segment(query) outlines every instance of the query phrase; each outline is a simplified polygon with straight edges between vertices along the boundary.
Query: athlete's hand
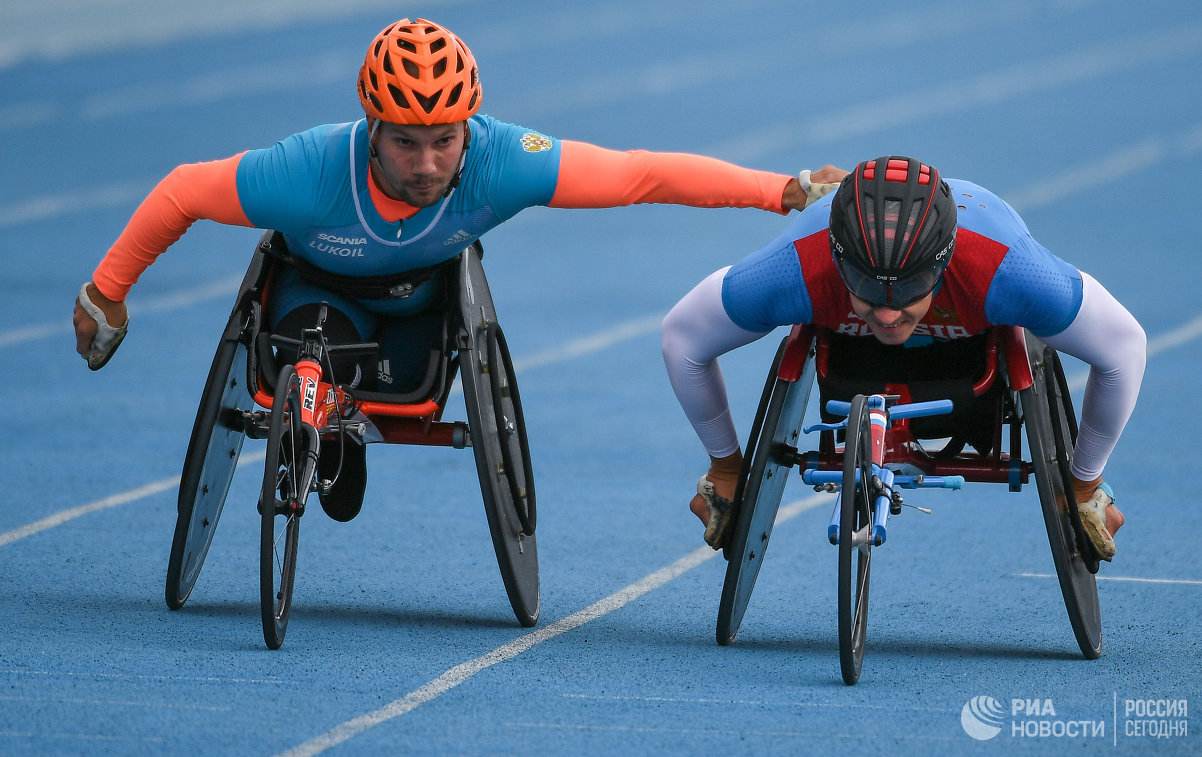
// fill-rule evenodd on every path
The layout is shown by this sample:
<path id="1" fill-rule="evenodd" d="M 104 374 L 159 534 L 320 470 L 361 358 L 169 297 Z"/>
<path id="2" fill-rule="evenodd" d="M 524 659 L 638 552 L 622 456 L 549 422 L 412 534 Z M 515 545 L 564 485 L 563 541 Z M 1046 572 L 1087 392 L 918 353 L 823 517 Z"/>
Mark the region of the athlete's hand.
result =
<path id="1" fill-rule="evenodd" d="M 1125 518 L 1115 504 L 1113 488 L 1103 483 L 1101 476 L 1091 481 L 1082 481 L 1074 475 L 1070 477 L 1082 524 L 1101 558 L 1108 561 L 1112 560 L 1116 551 L 1113 535 L 1124 525 Z"/>
<path id="2" fill-rule="evenodd" d="M 715 493 L 724 499 L 733 500 L 743 460 L 741 452 L 737 451 L 732 455 L 725 458 L 715 458 L 711 456 L 711 465 L 705 476 L 714 486 Z M 690 509 L 704 524 L 708 524 L 710 517 L 709 507 L 702 496 L 699 494 L 694 496 L 690 503 Z"/>
<path id="3" fill-rule="evenodd" d="M 813 172 L 806 170 L 801 171 L 798 178 L 789 182 L 786 186 L 782 200 L 782 207 L 786 210 L 800 210 L 837 188 L 839 183 L 848 172 L 831 165 L 827 165 Z"/>
<path id="4" fill-rule="evenodd" d="M 91 281 L 82 286 L 74 307 L 73 322 L 77 340 L 76 350 L 87 362 L 92 371 L 98 370 L 106 364 L 126 334 L 128 326 L 128 312 L 124 302 L 110 300 L 101 293 Z"/>

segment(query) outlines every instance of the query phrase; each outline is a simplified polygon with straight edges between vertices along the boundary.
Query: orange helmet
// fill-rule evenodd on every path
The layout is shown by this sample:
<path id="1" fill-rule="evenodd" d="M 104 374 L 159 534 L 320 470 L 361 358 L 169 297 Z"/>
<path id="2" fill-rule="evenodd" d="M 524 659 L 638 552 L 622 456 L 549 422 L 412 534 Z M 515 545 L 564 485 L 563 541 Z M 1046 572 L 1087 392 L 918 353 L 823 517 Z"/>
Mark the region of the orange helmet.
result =
<path id="1" fill-rule="evenodd" d="M 378 34 L 369 47 L 358 77 L 359 98 L 367 115 L 391 123 L 424 125 L 454 123 L 466 120 L 478 110 L 481 98 L 478 70 L 474 57 L 465 44 L 451 31 L 435 23 L 420 18 L 414 23 L 405 18 L 387 27 Z"/>

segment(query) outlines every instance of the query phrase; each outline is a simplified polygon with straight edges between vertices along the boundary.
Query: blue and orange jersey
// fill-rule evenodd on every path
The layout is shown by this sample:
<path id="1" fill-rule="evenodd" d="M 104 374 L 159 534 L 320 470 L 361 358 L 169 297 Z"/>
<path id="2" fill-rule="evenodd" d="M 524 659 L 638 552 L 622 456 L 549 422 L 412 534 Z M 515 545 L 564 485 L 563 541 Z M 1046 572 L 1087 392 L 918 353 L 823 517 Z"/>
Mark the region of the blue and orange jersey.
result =
<path id="1" fill-rule="evenodd" d="M 1022 326 L 1041 336 L 1059 333 L 1072 323 L 1082 304 L 1082 280 L 1079 270 L 1051 253 L 1033 238 L 1025 224 L 1012 208 L 992 192 L 965 180 L 947 179 L 957 203 L 957 232 L 953 257 L 932 300 L 932 305 L 907 344 L 914 346 L 935 340 L 971 337 L 992 325 Z M 747 331 L 762 332 L 784 325 L 814 323 L 844 334 L 868 336 L 870 328 L 853 312 L 850 297 L 831 255 L 828 229 L 832 194 L 808 207 L 779 236 L 729 269 L 722 286 L 722 305 L 733 322 Z"/>
<path id="2" fill-rule="evenodd" d="M 680 153 L 622 152 L 555 138 L 481 114 L 470 118 L 471 141 L 459 186 L 434 206 L 418 209 L 384 196 L 370 176 L 367 121 L 321 126 L 294 135 L 266 149 L 251 150 L 221 161 L 180 166 L 161 182 L 140 207 L 92 277 L 103 294 L 112 299 L 122 300 L 143 271 L 198 219 L 281 231 L 293 254 L 322 269 L 351 277 L 397 274 L 449 260 L 482 235 L 525 208 L 538 205 L 569 208 L 602 207 L 661 202 L 707 207 L 753 207 L 782 213 L 782 198 L 789 176 L 741 168 L 715 159 Z"/>

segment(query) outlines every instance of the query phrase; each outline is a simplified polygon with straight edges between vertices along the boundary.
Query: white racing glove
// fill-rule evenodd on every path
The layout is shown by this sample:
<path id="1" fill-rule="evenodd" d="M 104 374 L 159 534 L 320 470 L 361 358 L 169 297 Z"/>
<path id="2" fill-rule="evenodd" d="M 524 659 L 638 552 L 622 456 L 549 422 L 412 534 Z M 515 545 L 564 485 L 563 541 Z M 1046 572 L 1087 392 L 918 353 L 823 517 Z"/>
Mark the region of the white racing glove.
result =
<path id="1" fill-rule="evenodd" d="M 810 178 L 811 174 L 811 170 L 807 169 L 799 172 L 799 179 L 801 187 L 807 196 L 807 207 L 826 195 L 838 188 L 839 183 L 812 183 Z"/>
<path id="2" fill-rule="evenodd" d="M 109 325 L 103 312 L 90 299 L 87 294 L 88 281 L 81 286 L 78 299 L 83 311 L 97 323 L 97 332 L 91 344 L 90 351 L 83 356 L 91 370 L 96 371 L 103 367 L 109 360 L 127 333 L 128 327 L 128 316 L 125 324 L 115 328 Z"/>

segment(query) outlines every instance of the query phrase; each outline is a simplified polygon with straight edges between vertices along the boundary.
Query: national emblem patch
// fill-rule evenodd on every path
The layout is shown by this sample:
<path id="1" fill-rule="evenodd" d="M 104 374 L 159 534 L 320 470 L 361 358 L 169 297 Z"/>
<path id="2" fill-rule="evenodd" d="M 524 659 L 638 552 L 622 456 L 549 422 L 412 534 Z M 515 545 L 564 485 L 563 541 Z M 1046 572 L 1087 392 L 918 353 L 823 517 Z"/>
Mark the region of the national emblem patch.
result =
<path id="1" fill-rule="evenodd" d="M 522 136 L 521 143 L 524 151 L 534 153 L 552 149 L 552 144 L 551 139 L 543 135 L 529 132 Z"/>

